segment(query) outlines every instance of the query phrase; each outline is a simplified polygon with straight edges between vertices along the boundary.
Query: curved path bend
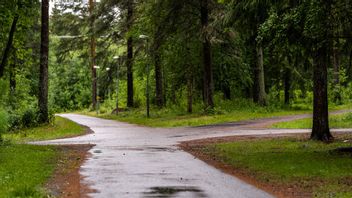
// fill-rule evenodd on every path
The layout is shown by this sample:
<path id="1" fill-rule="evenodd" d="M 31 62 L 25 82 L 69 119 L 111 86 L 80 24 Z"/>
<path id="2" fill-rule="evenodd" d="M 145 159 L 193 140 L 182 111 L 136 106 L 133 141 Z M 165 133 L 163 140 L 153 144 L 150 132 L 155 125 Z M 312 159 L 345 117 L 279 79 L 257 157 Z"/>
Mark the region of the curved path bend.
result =
<path id="1" fill-rule="evenodd" d="M 297 116 L 286 117 L 275 119 L 263 119 L 255 121 L 233 123 L 200 127 L 176 128 L 149 128 L 126 123 L 73 114 L 62 114 L 61 116 L 88 127 L 92 129 L 95 133 L 79 137 L 41 142 L 36 144 L 96 144 L 90 151 L 91 154 L 79 171 L 83 177 L 82 183 L 87 185 L 96 192 L 88 194 L 92 197 L 108 198 L 117 197 L 121 198 L 126 197 L 204 197 L 225 198 L 229 197 L 244 198 L 269 198 L 271 195 L 234 177 L 224 173 L 195 158 L 191 155 L 179 149 L 176 145 L 181 141 L 233 135 L 249 135 L 295 133 L 306 133 L 310 130 L 288 130 L 262 129 L 265 123 L 293 119 L 297 119 Z"/>

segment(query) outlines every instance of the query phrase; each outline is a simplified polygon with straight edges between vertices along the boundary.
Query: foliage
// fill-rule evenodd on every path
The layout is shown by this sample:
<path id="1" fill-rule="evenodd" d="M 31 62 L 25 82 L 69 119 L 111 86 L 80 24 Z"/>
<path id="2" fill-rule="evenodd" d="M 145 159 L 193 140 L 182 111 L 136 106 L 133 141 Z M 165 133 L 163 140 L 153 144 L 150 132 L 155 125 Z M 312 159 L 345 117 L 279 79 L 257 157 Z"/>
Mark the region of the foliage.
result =
<path id="1" fill-rule="evenodd" d="M 0 145 L 3 140 L 2 139 L 2 134 L 6 132 L 8 128 L 8 116 L 6 112 L 2 110 L 0 110 Z"/>

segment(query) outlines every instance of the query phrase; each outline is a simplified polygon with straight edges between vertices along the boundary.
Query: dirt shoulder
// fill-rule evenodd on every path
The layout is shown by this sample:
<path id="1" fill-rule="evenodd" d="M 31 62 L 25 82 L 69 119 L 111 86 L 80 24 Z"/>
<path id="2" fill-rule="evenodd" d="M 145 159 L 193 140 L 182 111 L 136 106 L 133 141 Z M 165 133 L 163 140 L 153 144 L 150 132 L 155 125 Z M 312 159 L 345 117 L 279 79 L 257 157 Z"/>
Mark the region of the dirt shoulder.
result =
<path id="1" fill-rule="evenodd" d="M 215 156 L 209 155 L 203 152 L 203 150 L 207 145 L 217 143 L 231 142 L 235 141 L 257 139 L 268 139 L 288 137 L 307 138 L 309 137 L 308 134 L 282 134 L 278 135 L 266 135 L 244 136 L 233 136 L 214 138 L 209 138 L 205 139 L 182 142 L 179 147 L 193 155 L 197 158 L 218 169 L 226 173 L 234 176 L 244 181 L 277 197 L 282 198 L 289 198 L 293 197 L 297 198 L 302 198 L 311 197 L 310 192 L 305 192 L 297 186 L 292 186 L 284 184 L 274 184 L 276 185 L 261 182 L 255 179 L 255 175 L 245 170 L 241 169 L 237 169 L 221 161 Z"/>
<path id="2" fill-rule="evenodd" d="M 60 197 L 64 198 L 68 197 L 72 198 L 87 197 L 87 193 L 94 191 L 88 187 L 88 186 L 80 182 L 82 178 L 79 172 L 81 166 L 89 155 L 88 151 L 95 145 L 67 145 L 63 146 L 58 146 L 59 154 L 60 152 L 57 162 L 57 166 L 53 176 L 45 186 L 49 193 L 56 197 Z"/>
<path id="3" fill-rule="evenodd" d="M 61 145 L 57 146 L 59 154 L 55 171 L 52 177 L 45 186 L 51 195 L 62 198 L 81 198 L 88 197 L 87 193 L 94 192 L 94 190 L 89 188 L 89 186 L 81 183 L 82 177 L 80 173 L 80 168 L 85 161 L 90 155 L 88 151 L 95 145 L 89 144 L 85 144 L 83 145 Z M 85 128 L 85 132 L 83 135 L 91 134 L 94 133 L 88 126 L 80 125 Z M 76 137 L 81 135 L 71 136 L 66 138 Z"/>

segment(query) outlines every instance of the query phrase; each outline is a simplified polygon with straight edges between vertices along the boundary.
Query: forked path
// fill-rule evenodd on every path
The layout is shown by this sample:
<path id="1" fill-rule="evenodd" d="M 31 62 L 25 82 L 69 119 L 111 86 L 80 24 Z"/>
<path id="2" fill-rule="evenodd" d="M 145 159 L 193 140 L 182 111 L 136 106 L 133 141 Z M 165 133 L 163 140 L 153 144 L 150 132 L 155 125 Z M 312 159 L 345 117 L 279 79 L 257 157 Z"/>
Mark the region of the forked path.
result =
<path id="1" fill-rule="evenodd" d="M 96 192 L 89 194 L 90 197 L 101 197 L 105 198 L 116 197 L 205 197 L 223 198 L 230 197 L 250 197 L 257 198 L 273 196 L 244 182 L 232 176 L 225 174 L 188 154 L 177 147 L 178 142 L 203 138 L 233 135 L 273 134 L 284 133 L 301 133 L 310 132 L 306 130 L 289 130 L 255 129 L 274 119 L 265 119 L 254 121 L 202 127 L 176 128 L 171 129 L 143 127 L 125 123 L 86 116 L 73 114 L 62 114 L 61 116 L 72 120 L 93 130 L 93 134 L 74 138 L 40 142 L 40 144 L 96 144 L 90 151 L 91 155 L 79 170 L 83 178 L 82 183 L 87 185 Z"/>

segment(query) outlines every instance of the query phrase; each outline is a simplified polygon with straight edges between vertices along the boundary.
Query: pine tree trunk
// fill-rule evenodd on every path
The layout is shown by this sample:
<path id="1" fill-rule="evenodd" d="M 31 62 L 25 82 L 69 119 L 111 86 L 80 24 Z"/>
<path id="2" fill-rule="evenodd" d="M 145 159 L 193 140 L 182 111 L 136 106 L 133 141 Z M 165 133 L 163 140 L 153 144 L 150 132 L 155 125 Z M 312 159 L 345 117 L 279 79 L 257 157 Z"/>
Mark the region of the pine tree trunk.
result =
<path id="1" fill-rule="evenodd" d="M 156 105 L 160 108 L 162 108 L 164 106 L 163 87 L 162 70 L 160 58 L 160 51 L 159 53 L 160 47 L 160 40 L 158 39 L 158 35 L 155 35 L 154 40 L 154 48 L 153 52 L 155 68 L 155 74 L 156 92 Z"/>
<path id="2" fill-rule="evenodd" d="M 16 63 L 17 65 L 16 54 L 14 50 L 13 55 L 13 61 L 11 65 L 10 66 L 10 74 L 9 78 L 10 88 L 10 96 L 13 97 L 14 97 L 16 89 Z"/>
<path id="3" fill-rule="evenodd" d="M 91 84 L 92 92 L 92 108 L 94 111 L 97 107 L 97 72 L 95 68 L 94 69 L 95 64 L 96 54 L 96 40 L 94 34 L 94 22 L 95 20 L 93 16 L 94 6 L 94 2 L 93 0 L 89 0 L 89 13 L 91 18 L 90 23 L 91 34 L 90 43 L 90 62 L 91 74 L 92 86 Z"/>
<path id="4" fill-rule="evenodd" d="M 323 141 L 329 141 L 333 138 L 331 134 L 329 129 L 328 110 L 328 106 L 327 83 L 327 67 L 329 60 L 327 52 L 328 46 L 324 45 L 315 52 L 314 59 L 313 71 L 314 75 L 313 80 L 314 86 L 313 93 L 314 97 L 313 112 L 313 127 L 311 137 L 311 139 Z"/>
<path id="5" fill-rule="evenodd" d="M 134 102 L 133 79 L 133 40 L 132 36 L 129 36 L 127 40 L 127 86 L 127 105 L 128 107 L 132 107 L 134 106 Z M 132 26 L 133 20 L 133 11 L 134 13 L 133 4 L 133 0 L 128 0 L 127 13 L 127 27 L 128 31 L 130 31 Z"/>
<path id="6" fill-rule="evenodd" d="M 264 70 L 263 59 L 263 49 L 261 45 L 260 44 L 257 48 L 257 65 L 256 72 L 258 83 L 257 81 L 258 89 L 258 104 L 262 105 L 263 106 L 267 105 L 266 95 L 265 88 Z"/>
<path id="7" fill-rule="evenodd" d="M 203 55 L 204 77 L 204 86 L 203 84 L 204 100 L 205 108 L 212 108 L 214 107 L 213 94 L 213 78 L 211 50 L 211 44 L 209 38 L 206 34 L 206 30 L 208 26 L 209 20 L 209 5 L 208 0 L 200 0 L 201 6 L 201 22 L 203 30 Z"/>
<path id="8" fill-rule="evenodd" d="M 5 68 L 7 63 L 8 57 L 9 57 L 12 46 L 14 34 L 16 30 L 16 28 L 17 22 L 19 17 L 17 13 L 14 17 L 9 34 L 8 39 L 8 41 L 5 49 L 3 55 L 2 60 L 0 66 L 0 78 L 2 78 L 3 77 Z"/>
<path id="9" fill-rule="evenodd" d="M 42 19 L 41 26 L 41 40 L 40 61 L 40 69 L 39 90 L 39 96 L 38 100 L 39 112 L 39 122 L 42 123 L 47 123 L 49 122 L 48 111 L 48 64 L 49 42 L 49 0 L 42 0 L 42 12 L 41 21 Z"/>
<path id="10" fill-rule="evenodd" d="M 333 48 L 333 66 L 334 64 L 333 71 L 334 72 L 333 74 L 334 96 L 334 101 L 335 103 L 339 103 L 341 102 L 340 85 L 340 76 L 339 78 L 340 72 L 340 58 L 339 45 L 339 41 L 340 40 L 336 39 L 335 44 Z"/>
<path id="11" fill-rule="evenodd" d="M 187 75 L 187 94 L 188 92 L 187 97 L 187 104 L 188 102 L 187 109 L 188 113 L 192 113 L 193 111 L 193 98 L 194 82 L 193 73 L 193 69 L 190 65 L 189 68 L 188 66 L 189 70 Z"/>
<path id="12" fill-rule="evenodd" d="M 284 75 L 284 103 L 285 105 L 289 105 L 290 101 L 290 97 L 292 96 L 290 96 L 291 86 L 291 70 L 289 68 L 285 68 Z"/>

